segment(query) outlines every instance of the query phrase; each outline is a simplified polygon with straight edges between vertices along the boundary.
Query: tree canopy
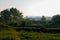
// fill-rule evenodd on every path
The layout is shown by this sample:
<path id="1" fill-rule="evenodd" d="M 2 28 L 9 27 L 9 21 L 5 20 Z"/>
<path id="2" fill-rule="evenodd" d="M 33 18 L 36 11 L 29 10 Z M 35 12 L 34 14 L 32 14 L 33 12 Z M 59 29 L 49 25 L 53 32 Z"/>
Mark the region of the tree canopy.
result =
<path id="1" fill-rule="evenodd" d="M 60 15 L 54 15 L 52 18 L 52 22 L 55 24 L 60 24 Z"/>
<path id="2" fill-rule="evenodd" d="M 1 15 L 2 21 L 6 23 L 7 21 L 7 23 L 14 22 L 20 22 L 21 21 L 23 17 L 22 12 L 21 12 L 15 8 L 9 8 L 11 9 L 6 9 L 2 11 L 1 10 Z"/>

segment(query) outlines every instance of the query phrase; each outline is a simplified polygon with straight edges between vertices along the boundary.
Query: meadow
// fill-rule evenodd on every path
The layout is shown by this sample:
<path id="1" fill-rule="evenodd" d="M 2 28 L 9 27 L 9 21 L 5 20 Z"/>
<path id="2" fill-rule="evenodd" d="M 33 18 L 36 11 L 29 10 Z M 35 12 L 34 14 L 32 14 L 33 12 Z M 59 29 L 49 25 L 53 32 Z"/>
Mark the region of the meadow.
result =
<path id="1" fill-rule="evenodd" d="M 60 33 L 48 33 L 40 32 L 36 32 L 30 31 L 30 32 L 22 30 L 17 32 L 15 29 L 9 28 L 0 28 L 0 40 L 60 40 Z"/>

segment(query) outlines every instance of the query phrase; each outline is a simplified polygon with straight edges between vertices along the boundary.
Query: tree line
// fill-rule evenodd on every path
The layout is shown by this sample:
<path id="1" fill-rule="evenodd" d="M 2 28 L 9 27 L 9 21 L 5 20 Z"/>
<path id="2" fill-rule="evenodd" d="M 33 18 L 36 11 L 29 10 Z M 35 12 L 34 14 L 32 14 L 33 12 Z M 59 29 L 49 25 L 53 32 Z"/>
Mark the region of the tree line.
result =
<path id="1" fill-rule="evenodd" d="M 0 27 L 2 23 L 3 26 L 4 24 L 9 26 L 16 27 L 41 27 L 54 28 L 59 28 L 60 26 L 60 15 L 56 15 L 52 16 L 51 20 L 46 20 L 45 16 L 43 16 L 42 15 L 41 20 L 35 21 L 36 20 L 32 20 L 28 18 L 24 19 L 22 14 L 24 13 L 20 11 L 16 8 L 11 8 L 9 9 L 5 9 L 0 12 Z"/>

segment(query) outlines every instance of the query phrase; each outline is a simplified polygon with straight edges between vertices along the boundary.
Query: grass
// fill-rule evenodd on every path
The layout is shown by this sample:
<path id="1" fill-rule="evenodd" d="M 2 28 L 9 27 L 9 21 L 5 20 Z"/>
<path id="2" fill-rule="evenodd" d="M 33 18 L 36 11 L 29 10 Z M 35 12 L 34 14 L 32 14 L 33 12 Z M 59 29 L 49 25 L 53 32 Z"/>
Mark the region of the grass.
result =
<path id="1" fill-rule="evenodd" d="M 21 39 L 17 36 L 17 32 L 15 30 L 8 28 L 0 28 L 0 40 L 19 40 Z"/>
<path id="2" fill-rule="evenodd" d="M 0 28 L 0 40 L 60 40 L 60 33 L 46 33 L 40 32 L 36 32 L 30 31 L 32 32 L 22 31 L 18 32 L 14 30 L 11 28 Z"/>
<path id="3" fill-rule="evenodd" d="M 56 33 L 57 34 L 49 33 L 44 33 L 40 32 L 42 33 L 34 32 L 19 32 L 21 33 L 17 36 L 20 36 L 21 39 L 24 40 L 60 40 L 60 34 Z M 21 34 L 22 35 L 20 35 L 20 34 Z"/>

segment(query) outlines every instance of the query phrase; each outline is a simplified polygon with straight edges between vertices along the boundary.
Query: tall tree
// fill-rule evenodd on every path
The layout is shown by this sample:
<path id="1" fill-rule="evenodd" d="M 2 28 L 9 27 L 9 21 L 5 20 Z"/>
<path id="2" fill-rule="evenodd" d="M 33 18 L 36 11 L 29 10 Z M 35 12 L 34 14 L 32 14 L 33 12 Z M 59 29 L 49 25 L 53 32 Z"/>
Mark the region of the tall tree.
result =
<path id="1" fill-rule="evenodd" d="M 60 24 L 60 15 L 54 15 L 52 18 L 52 22 L 55 24 Z"/>
<path id="2" fill-rule="evenodd" d="M 4 9 L 6 10 L 1 11 L 1 15 L 2 19 L 3 22 L 7 22 L 10 21 L 10 13 L 8 9 Z"/>
<path id="3" fill-rule="evenodd" d="M 45 16 L 42 16 L 41 19 L 41 21 L 46 21 L 46 20 Z"/>
<path id="4" fill-rule="evenodd" d="M 46 19 L 45 16 L 42 16 L 41 19 L 41 23 L 44 24 L 46 23 Z"/>
<path id="5" fill-rule="evenodd" d="M 30 18 L 26 17 L 25 21 L 25 25 L 28 26 L 30 26 L 32 24 L 32 20 Z"/>
<path id="6" fill-rule="evenodd" d="M 1 10 L 1 15 L 3 22 L 8 23 L 15 22 L 16 23 L 20 23 L 23 18 L 21 17 L 23 17 L 22 12 L 18 12 L 20 11 L 15 8 L 9 8 L 11 9 L 6 9 L 2 11 Z"/>
<path id="7" fill-rule="evenodd" d="M 22 16 L 23 18 L 22 13 L 23 12 L 18 12 L 20 11 L 15 8 L 10 8 L 11 15 L 13 16 L 13 20 L 16 20 L 14 21 L 18 20 L 18 21 L 22 20 Z"/>

